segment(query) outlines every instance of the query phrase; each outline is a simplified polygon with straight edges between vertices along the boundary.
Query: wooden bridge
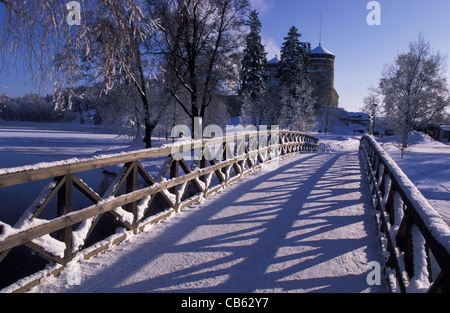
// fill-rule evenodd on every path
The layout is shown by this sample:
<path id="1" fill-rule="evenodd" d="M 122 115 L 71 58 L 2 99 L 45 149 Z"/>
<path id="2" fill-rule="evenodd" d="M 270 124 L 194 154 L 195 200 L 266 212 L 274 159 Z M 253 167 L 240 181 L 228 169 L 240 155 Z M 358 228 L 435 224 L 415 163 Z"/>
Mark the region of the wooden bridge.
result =
<path id="1" fill-rule="evenodd" d="M 379 260 L 383 264 L 389 288 L 397 292 L 424 290 L 431 292 L 448 292 L 450 280 L 450 230 L 448 226 L 384 151 L 371 137 L 362 137 L 360 154 L 319 154 L 319 140 L 303 133 L 284 131 L 250 133 L 195 142 L 185 142 L 161 148 L 46 164 L 35 167 L 4 170 L 0 175 L 0 189 L 40 181 L 46 182 L 45 188 L 13 226 L 0 221 L 0 267 L 10 265 L 8 258 L 19 250 L 20 259 L 42 264 L 24 271 L 19 282 L 0 280 L 2 292 L 25 292 L 40 284 L 49 276 L 61 276 L 80 260 L 109 260 L 109 253 L 118 253 L 119 249 L 106 250 L 121 243 L 121 249 L 135 249 L 124 253 L 133 258 L 130 267 L 142 265 L 142 272 L 157 274 L 160 267 L 163 275 L 139 279 L 151 282 L 152 288 L 141 283 L 139 291 L 163 291 L 178 290 L 170 282 L 179 282 L 192 275 L 203 278 L 202 290 L 239 292 L 268 291 L 313 291 L 358 292 L 367 291 L 367 262 Z M 191 243 L 177 246 L 177 253 L 184 253 L 183 258 L 197 258 L 201 253 L 224 252 L 220 260 L 203 259 L 210 269 L 193 266 L 196 260 L 171 274 L 158 257 L 168 253 L 166 248 L 175 246 L 170 238 Z M 119 169 L 113 180 L 100 192 L 79 178 L 79 173 L 112 167 Z M 210 247 L 196 234 L 192 220 L 178 217 L 183 210 L 195 217 L 196 226 L 206 227 L 216 246 Z M 188 208 L 224 189 L 231 194 L 209 205 L 198 213 L 189 213 Z M 170 217 L 179 220 L 173 234 L 157 237 L 158 229 L 152 226 Z M 163 240 L 150 251 L 140 244 L 138 249 L 127 241 L 131 234 L 135 235 L 146 232 L 137 236 L 143 240 Z M 210 220 L 214 212 L 233 225 L 231 234 Z M 337 272 L 334 278 L 322 274 L 327 268 L 340 268 L 348 273 Z M 340 290 L 347 280 L 358 281 L 352 289 Z M 226 242 L 248 240 L 248 245 L 233 244 L 231 251 Z M 385 258 L 369 253 L 379 246 Z M 303 233 L 308 231 L 321 237 L 314 241 Z M 233 264 L 234 271 L 226 275 L 225 264 Z M 80 197 L 92 202 L 88 207 L 79 204 Z M 50 261 L 50 265 L 37 261 L 36 255 Z M 32 251 L 33 257 L 21 258 L 25 251 Z M 249 197 L 245 206 L 235 199 Z M 283 258 L 278 255 L 282 249 L 290 251 Z M 152 271 L 143 270 L 152 259 Z M 204 271 L 211 272 L 216 279 L 205 277 Z M 149 168 L 157 164 L 159 172 L 153 173 Z M 53 217 L 43 217 L 46 211 L 54 212 Z M 112 277 L 118 268 L 111 268 L 108 276 Z M 327 205 L 317 207 L 324 199 L 328 199 Z M 306 268 L 314 268 L 313 272 L 302 272 Z M 92 276 L 90 286 L 97 286 Z M 379 226 L 371 231 L 370 223 Z M 217 278 L 227 276 L 226 283 Z M 191 290 L 184 285 L 179 291 Z M 114 291 L 129 290 L 125 286 Z M 376 210 L 367 207 L 372 202 Z M 259 204 L 264 197 L 266 205 Z M 287 211 L 286 207 L 298 207 Z M 246 223 L 257 223 L 250 227 Z"/>

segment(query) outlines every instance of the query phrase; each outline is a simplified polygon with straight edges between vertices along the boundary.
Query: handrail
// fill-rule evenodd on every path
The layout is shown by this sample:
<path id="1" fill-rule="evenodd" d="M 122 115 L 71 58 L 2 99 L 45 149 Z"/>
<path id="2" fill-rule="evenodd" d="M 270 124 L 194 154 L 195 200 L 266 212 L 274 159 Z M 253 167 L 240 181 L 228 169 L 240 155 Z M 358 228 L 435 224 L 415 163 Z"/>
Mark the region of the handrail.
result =
<path id="1" fill-rule="evenodd" d="M 360 150 L 366 167 L 373 202 L 377 212 L 377 220 L 381 243 L 385 250 L 387 273 L 392 291 L 409 292 L 450 292 L 450 227 L 437 212 L 388 154 L 376 141 L 373 137 L 365 135 L 361 140 Z"/>
<path id="2" fill-rule="evenodd" d="M 93 245 L 94 250 L 85 248 L 88 239 L 102 216 L 106 213 L 129 232 L 139 233 L 146 228 L 225 187 L 244 176 L 273 162 L 298 153 L 312 153 L 318 151 L 318 139 L 304 133 L 278 130 L 246 133 L 207 140 L 178 143 L 156 149 L 141 150 L 111 155 L 105 155 L 81 160 L 75 159 L 26 167 L 4 169 L 0 169 L 0 188 L 49 179 L 52 179 L 15 225 L 8 225 L 0 220 L 0 263 L 14 247 L 23 246 L 61 266 L 46 275 L 55 275 L 80 253 L 87 259 L 109 247 L 112 241 L 114 245 L 126 239 L 127 234 L 118 235 L 112 234 L 110 239 Z M 123 165 L 121 169 L 105 193 L 101 196 L 75 175 L 81 172 L 107 167 L 113 165 Z M 73 209 L 74 187 L 94 204 L 78 211 Z M 57 200 L 56 205 L 57 217 L 49 220 L 38 218 L 41 213 L 55 196 Z M 150 159 L 161 163 L 161 169 L 157 177 L 153 177 L 141 162 Z M 40 283 L 38 279 L 21 286 L 20 291 L 25 291 Z M 196 157 L 189 166 L 183 152 L 191 155 L 195 151 Z M 150 209 L 156 201 L 158 205 L 158 210 Z M 145 187 L 139 187 L 139 182 L 144 183 Z"/>

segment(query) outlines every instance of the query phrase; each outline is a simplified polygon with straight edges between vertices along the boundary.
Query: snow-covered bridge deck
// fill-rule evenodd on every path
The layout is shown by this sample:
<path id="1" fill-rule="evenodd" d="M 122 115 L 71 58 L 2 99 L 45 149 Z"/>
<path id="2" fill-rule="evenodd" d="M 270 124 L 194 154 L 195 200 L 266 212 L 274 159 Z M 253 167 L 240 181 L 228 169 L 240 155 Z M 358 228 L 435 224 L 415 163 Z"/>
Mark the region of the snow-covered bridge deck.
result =
<path id="1" fill-rule="evenodd" d="M 327 154 L 299 155 L 281 161 L 276 170 L 256 172 L 212 197 L 190 207 L 116 247 L 106 252 L 67 269 L 57 278 L 52 277 L 31 291 L 36 292 L 384 292 L 388 291 L 385 282 L 380 286 L 369 286 L 367 282 L 368 263 L 372 261 L 382 262 L 368 189 L 357 151 Z"/>

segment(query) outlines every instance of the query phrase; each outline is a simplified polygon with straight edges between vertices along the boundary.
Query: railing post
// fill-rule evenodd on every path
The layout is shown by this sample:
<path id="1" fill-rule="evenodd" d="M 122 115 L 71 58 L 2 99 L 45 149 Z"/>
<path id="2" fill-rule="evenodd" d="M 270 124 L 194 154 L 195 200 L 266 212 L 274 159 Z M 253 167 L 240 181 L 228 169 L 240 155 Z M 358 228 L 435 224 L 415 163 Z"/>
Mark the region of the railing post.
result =
<path id="1" fill-rule="evenodd" d="M 127 193 L 131 193 L 137 190 L 138 190 L 138 169 L 137 162 L 133 162 L 128 165 L 131 169 L 131 170 L 126 180 L 126 191 Z M 132 226 L 133 230 L 137 230 L 137 202 L 132 202 L 134 203 L 131 203 L 126 206 L 129 211 L 133 214 L 133 221 Z"/>
<path id="2" fill-rule="evenodd" d="M 179 161 L 173 160 L 170 169 L 170 179 L 177 178 L 179 175 Z M 178 186 L 175 186 L 168 191 L 176 195 L 176 201 L 174 209 L 177 211 L 178 211 L 179 203 L 180 203 L 179 194 L 179 190 Z"/>
<path id="3" fill-rule="evenodd" d="M 200 162 L 200 169 L 202 169 L 207 168 L 207 164 L 208 160 L 206 159 L 204 154 L 203 154 L 201 159 Z M 199 177 L 202 182 L 205 183 L 206 183 L 207 179 L 207 176 L 205 175 Z"/>
<path id="4" fill-rule="evenodd" d="M 57 216 L 60 217 L 67 214 L 72 212 L 73 208 L 73 174 L 66 175 L 68 176 L 58 178 L 58 181 L 65 179 L 64 185 L 58 190 L 57 195 Z M 65 243 L 66 247 L 64 251 L 64 262 L 65 264 L 69 263 L 72 259 L 72 225 L 57 232 L 57 239 Z"/>
<path id="5" fill-rule="evenodd" d="M 413 225 L 413 221 L 411 216 L 406 208 L 404 216 L 397 235 L 397 245 L 404 254 L 405 269 L 408 274 L 409 278 L 411 278 L 414 276 L 413 251 L 412 252 L 413 247 L 411 231 Z"/>
<path id="6" fill-rule="evenodd" d="M 282 137 L 280 133 L 279 126 L 272 126 L 271 129 L 271 138 L 274 138 L 272 143 L 276 145 L 274 148 L 274 157 L 275 159 L 279 158 L 282 154 L 283 153 L 282 149 L 283 150 L 280 145 L 283 143 Z"/>

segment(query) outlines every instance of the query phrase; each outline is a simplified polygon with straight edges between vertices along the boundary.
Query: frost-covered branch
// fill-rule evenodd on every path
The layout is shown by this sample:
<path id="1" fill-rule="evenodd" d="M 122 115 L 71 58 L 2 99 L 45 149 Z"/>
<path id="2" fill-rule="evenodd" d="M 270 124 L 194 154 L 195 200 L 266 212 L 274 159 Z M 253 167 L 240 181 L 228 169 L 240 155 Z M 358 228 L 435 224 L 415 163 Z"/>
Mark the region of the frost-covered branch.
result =
<path id="1" fill-rule="evenodd" d="M 442 114 L 449 105 L 449 93 L 447 87 L 447 81 L 443 71 L 444 67 L 444 59 L 439 53 L 435 54 L 431 53 L 430 43 L 426 42 L 422 36 L 419 36 L 418 40 L 409 44 L 409 51 L 398 56 L 394 63 L 385 67 L 379 86 L 381 92 L 384 97 L 384 106 L 387 114 L 397 126 L 398 130 L 402 135 L 402 152 L 408 145 L 408 133 L 416 127 L 429 122 L 437 116 Z"/>

